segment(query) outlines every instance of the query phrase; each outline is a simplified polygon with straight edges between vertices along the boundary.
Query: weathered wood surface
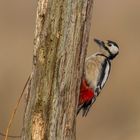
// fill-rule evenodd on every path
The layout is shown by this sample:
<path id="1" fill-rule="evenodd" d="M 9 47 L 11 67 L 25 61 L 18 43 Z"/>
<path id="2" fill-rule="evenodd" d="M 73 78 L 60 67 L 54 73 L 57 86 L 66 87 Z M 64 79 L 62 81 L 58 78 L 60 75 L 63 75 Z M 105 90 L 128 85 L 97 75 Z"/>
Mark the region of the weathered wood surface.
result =
<path id="1" fill-rule="evenodd" d="M 93 0 L 38 0 L 37 15 L 35 35 L 34 43 L 33 64 L 33 74 L 31 84 L 31 90 L 30 90 L 28 102 L 24 118 L 24 125 L 23 129 L 22 140 L 76 140 L 76 110 L 81 79 L 83 72 L 83 66 L 85 58 L 86 53 L 86 49 L 88 42 L 89 32 L 90 26 L 91 12 Z"/>

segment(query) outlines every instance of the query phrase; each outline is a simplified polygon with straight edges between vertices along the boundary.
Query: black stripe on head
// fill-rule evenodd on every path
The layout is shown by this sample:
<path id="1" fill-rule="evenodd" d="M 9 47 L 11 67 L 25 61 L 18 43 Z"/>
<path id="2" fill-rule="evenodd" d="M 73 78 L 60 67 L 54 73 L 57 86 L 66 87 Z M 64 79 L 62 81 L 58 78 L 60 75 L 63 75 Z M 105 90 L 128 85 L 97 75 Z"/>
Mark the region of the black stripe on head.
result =
<path id="1" fill-rule="evenodd" d="M 108 47 L 105 46 L 105 43 L 104 45 L 104 49 L 107 50 L 110 55 L 108 58 L 111 60 L 115 58 L 118 54 L 119 52 L 115 54 L 112 54 Z M 108 41 L 108 45 L 110 46 L 112 44 L 118 48 L 119 50 L 119 47 L 116 42 L 109 40 Z"/>
<path id="2" fill-rule="evenodd" d="M 115 53 L 117 54 L 111 54 L 108 58 L 111 60 L 115 58 L 119 53 Z"/>
<path id="3" fill-rule="evenodd" d="M 104 48 L 110 55 L 111 57 L 113 55 L 110 51 L 108 47 L 105 46 L 105 42 L 104 44 Z M 110 57 L 109 58 L 110 60 Z"/>
<path id="4" fill-rule="evenodd" d="M 111 44 L 112 44 L 118 48 L 119 48 L 118 44 L 116 42 L 109 40 L 108 41 L 108 45 Z"/>

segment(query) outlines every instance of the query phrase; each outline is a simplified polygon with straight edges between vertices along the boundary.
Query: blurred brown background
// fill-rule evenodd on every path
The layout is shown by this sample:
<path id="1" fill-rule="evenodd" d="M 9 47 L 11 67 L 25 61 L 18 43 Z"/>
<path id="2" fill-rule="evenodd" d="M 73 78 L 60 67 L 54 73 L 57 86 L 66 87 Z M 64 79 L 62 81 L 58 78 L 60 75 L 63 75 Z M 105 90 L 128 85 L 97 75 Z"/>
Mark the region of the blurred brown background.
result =
<path id="1" fill-rule="evenodd" d="M 77 122 L 77 140 L 139 140 L 140 138 L 140 92 L 139 94 L 140 72 L 140 0 L 95 0 L 94 5 L 92 24 L 88 52 L 91 54 L 99 49 L 94 43 L 92 38 L 96 37 L 105 40 L 109 39 L 117 42 L 120 47 L 120 55 L 113 61 L 111 75 L 106 85 L 86 118 L 78 117 Z M 27 78 L 31 71 L 32 56 L 35 21 L 37 1 L 30 0 L 16 0 L 12 1 L 4 0 L 0 0 L 0 131 L 5 131 L 9 118 L 11 112 L 19 96 Z M 10 134 L 16 135 L 19 134 L 22 127 L 22 117 L 24 109 L 25 100 L 23 99 L 11 129 Z"/>

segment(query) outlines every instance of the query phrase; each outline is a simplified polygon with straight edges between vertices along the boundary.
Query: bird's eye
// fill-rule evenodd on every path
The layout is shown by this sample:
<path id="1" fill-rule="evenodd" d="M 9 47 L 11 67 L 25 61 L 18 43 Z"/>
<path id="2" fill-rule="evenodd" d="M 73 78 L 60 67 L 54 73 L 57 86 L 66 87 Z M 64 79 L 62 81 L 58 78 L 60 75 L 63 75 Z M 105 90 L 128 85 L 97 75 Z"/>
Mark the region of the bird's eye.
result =
<path id="1" fill-rule="evenodd" d="M 108 42 L 108 46 L 112 47 L 111 46 L 113 45 L 109 43 Z"/>

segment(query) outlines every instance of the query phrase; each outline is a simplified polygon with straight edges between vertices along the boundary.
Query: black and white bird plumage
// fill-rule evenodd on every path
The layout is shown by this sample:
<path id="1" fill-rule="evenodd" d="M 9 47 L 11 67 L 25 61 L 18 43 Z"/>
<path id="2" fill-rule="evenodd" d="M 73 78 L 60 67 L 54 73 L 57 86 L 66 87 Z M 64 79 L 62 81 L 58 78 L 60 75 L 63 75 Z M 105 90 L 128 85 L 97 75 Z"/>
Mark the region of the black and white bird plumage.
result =
<path id="1" fill-rule="evenodd" d="M 90 108 L 95 101 L 97 97 L 100 93 L 106 82 L 109 76 L 111 68 L 111 61 L 117 56 L 119 52 L 119 48 L 117 44 L 117 43 L 114 42 L 109 40 L 105 41 L 97 40 L 99 39 L 94 39 L 94 40 L 98 45 L 100 47 L 100 51 L 90 56 L 86 59 L 85 64 L 84 76 L 83 80 L 85 80 L 87 84 L 86 86 L 90 88 L 88 89 L 92 89 L 94 95 L 89 97 L 90 99 L 89 99 L 82 104 L 79 104 L 78 108 L 78 112 L 79 114 L 80 110 L 83 110 L 83 116 L 86 116 Z M 81 100 L 80 97 L 81 98 L 85 97 L 82 95 L 87 93 L 86 92 L 82 93 L 84 92 L 80 91 L 80 95 L 79 100 L 79 101 Z M 82 87 L 83 87 L 82 83 L 81 86 Z"/>

